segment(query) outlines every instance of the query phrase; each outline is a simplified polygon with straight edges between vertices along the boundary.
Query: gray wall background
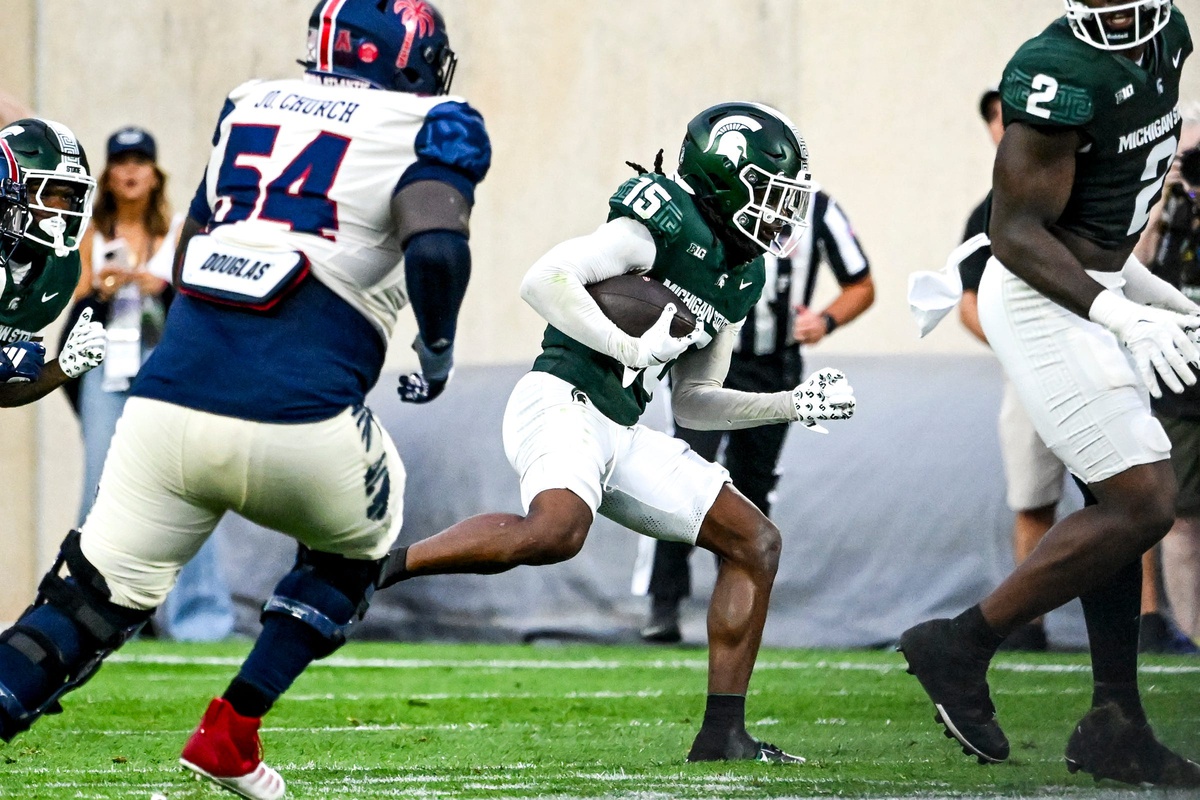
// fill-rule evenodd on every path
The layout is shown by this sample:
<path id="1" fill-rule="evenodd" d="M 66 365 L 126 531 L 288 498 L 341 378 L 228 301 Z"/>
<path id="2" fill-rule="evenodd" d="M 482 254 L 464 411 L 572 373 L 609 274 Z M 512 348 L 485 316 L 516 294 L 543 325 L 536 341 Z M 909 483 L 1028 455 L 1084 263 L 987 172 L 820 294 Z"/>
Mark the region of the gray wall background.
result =
<path id="1" fill-rule="evenodd" d="M 464 309 L 459 351 L 462 365 L 527 365 L 540 339 L 541 321 L 517 299 L 515 288 L 524 270 L 555 241 L 590 230 L 602 220 L 608 194 L 627 176 L 626 158 L 646 163 L 662 147 L 670 164 L 687 120 L 710 103 L 737 97 L 778 105 L 796 121 L 811 146 L 814 175 L 843 203 L 872 258 L 878 291 L 875 309 L 816 348 L 813 355 L 918 359 L 954 355 L 989 360 L 985 350 L 951 321 L 920 343 L 905 309 L 904 286 L 908 272 L 938 266 L 958 238 L 967 213 L 987 189 L 992 152 L 975 107 L 982 88 L 995 83 L 1014 48 L 1063 11 L 1058 0 L 655 0 L 620 4 L 595 0 L 439 0 L 461 61 L 455 87 L 485 114 L 495 149 L 495 166 L 480 190 L 472 227 L 476 270 Z M 3 0 L 5 45 L 0 54 L 0 115 L 15 102 L 72 126 L 100 167 L 105 138 L 122 124 L 141 124 L 157 134 L 174 206 L 184 208 L 201 174 L 214 121 L 227 91 L 247 78 L 297 75 L 311 0 Z M 81 467 L 78 429 L 62 397 L 52 396 L 30 408 L 4 411 L 0 434 L 0 467 L 8 482 L 0 501 L 6 557 L 0 566 L 0 620 L 17 614 L 76 514 Z M 925 507 L 927 528 L 952 531 L 964 524 L 956 508 L 931 506 L 939 483 L 910 486 L 898 475 L 874 474 L 868 488 L 882 508 Z M 400 328 L 388 360 L 393 371 L 412 366 L 412 323 Z M 862 446 L 870 450 L 896 450 L 896 431 L 911 423 L 902 416 Z M 947 415 L 980 426 L 977 437 L 993 436 L 993 418 L 964 407 Z M 944 439 L 928 456 L 951 464 L 964 456 Z M 1200 99 L 1200 69 L 1185 73 L 1184 96 Z M 1200 19 L 1200 0 L 1177 0 L 1193 21 Z M 841 506 L 860 498 L 834 492 L 828 502 Z M 833 291 L 828 281 L 819 287 L 818 304 Z M 395 402 L 389 391 L 379 410 Z"/>

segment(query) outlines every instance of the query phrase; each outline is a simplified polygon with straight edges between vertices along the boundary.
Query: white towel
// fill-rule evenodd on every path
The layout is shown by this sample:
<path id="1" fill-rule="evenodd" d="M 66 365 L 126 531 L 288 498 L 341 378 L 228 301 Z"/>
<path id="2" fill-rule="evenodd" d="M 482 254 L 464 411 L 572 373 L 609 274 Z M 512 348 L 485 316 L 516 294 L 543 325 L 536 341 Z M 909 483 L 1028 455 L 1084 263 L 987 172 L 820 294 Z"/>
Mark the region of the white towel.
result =
<path id="1" fill-rule="evenodd" d="M 961 263 L 980 248 L 989 245 L 990 241 L 986 233 L 980 233 L 966 240 L 950 253 L 943 268 L 937 271 L 919 271 L 911 273 L 908 278 L 908 299 L 911 311 L 917 323 L 920 337 L 927 335 L 961 299 L 963 291 L 960 270 Z"/>

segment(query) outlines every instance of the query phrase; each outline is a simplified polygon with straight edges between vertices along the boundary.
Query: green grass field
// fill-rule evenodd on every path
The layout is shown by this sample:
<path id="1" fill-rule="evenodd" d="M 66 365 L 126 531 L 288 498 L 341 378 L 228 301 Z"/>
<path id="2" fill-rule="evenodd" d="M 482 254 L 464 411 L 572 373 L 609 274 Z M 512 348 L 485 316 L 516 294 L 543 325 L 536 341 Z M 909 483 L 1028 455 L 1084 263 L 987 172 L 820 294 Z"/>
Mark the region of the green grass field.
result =
<path id="1" fill-rule="evenodd" d="M 269 715 L 263 738 L 267 760 L 285 776 L 289 798 L 498 797 L 744 798 L 989 796 L 1164 797 L 1161 792 L 1132 791 L 1066 773 L 1061 754 L 1071 727 L 1089 704 L 1090 676 L 1085 655 L 1000 655 L 992 674 L 993 693 L 1014 748 L 1009 764 L 983 767 L 962 755 L 932 722 L 932 708 L 895 652 L 764 651 L 752 683 L 748 709 L 751 733 L 809 758 L 802 767 L 759 764 L 685 765 L 682 760 L 703 712 L 705 650 L 598 647 L 452 646 L 354 643 L 309 670 Z M 47 718 L 0 751 L 0 796 L 27 798 L 233 798 L 193 779 L 177 762 L 179 750 L 210 698 L 224 689 L 247 645 L 203 646 L 140 642 L 127 647 L 88 684 L 66 699 L 66 714 Z M 1194 659 L 1143 658 L 1142 682 L 1148 709 L 1161 737 L 1194 758 L 1200 755 L 1200 665 Z"/>

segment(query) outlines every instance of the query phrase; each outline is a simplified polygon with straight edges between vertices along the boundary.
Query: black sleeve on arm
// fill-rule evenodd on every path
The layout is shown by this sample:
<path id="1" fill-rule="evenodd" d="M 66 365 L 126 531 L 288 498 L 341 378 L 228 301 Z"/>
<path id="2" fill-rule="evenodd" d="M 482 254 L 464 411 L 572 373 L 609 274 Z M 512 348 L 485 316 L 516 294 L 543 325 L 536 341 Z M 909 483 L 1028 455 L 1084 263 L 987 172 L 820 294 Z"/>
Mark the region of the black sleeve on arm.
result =
<path id="1" fill-rule="evenodd" d="M 471 258 L 468 240 L 462 232 L 446 230 L 428 230 L 410 236 L 404 248 L 407 288 L 409 297 L 422 339 L 431 350 L 439 353 L 454 341 L 458 314 L 469 280 L 471 268 Z"/>

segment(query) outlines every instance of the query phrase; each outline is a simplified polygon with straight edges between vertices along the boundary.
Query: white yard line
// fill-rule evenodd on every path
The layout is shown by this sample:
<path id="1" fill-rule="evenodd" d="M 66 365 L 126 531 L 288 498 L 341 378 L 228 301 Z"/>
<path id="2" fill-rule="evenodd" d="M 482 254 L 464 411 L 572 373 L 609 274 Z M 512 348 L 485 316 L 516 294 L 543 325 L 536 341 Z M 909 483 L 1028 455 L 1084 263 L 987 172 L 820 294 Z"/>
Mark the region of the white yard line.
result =
<path id="1" fill-rule="evenodd" d="M 532 659 L 493 660 L 485 659 L 412 659 L 331 657 L 313 664 L 309 669 L 402 669 L 525 670 L 627 670 L 634 669 L 657 670 L 707 670 L 707 659 L 652 660 L 647 661 L 595 659 L 568 661 Z M 875 664 L 828 660 L 794 661 L 760 661 L 755 668 L 756 672 L 782 670 L 802 670 L 892 673 L 904 670 L 904 664 Z M 244 657 L 113 654 L 107 662 L 116 663 L 173 666 L 241 666 Z M 993 670 L 1027 673 L 1068 673 L 1091 672 L 1090 664 L 1025 663 L 1003 661 L 992 664 Z M 1141 665 L 1138 671 L 1144 674 L 1180 675 L 1200 674 L 1200 666 L 1184 665 Z"/>

